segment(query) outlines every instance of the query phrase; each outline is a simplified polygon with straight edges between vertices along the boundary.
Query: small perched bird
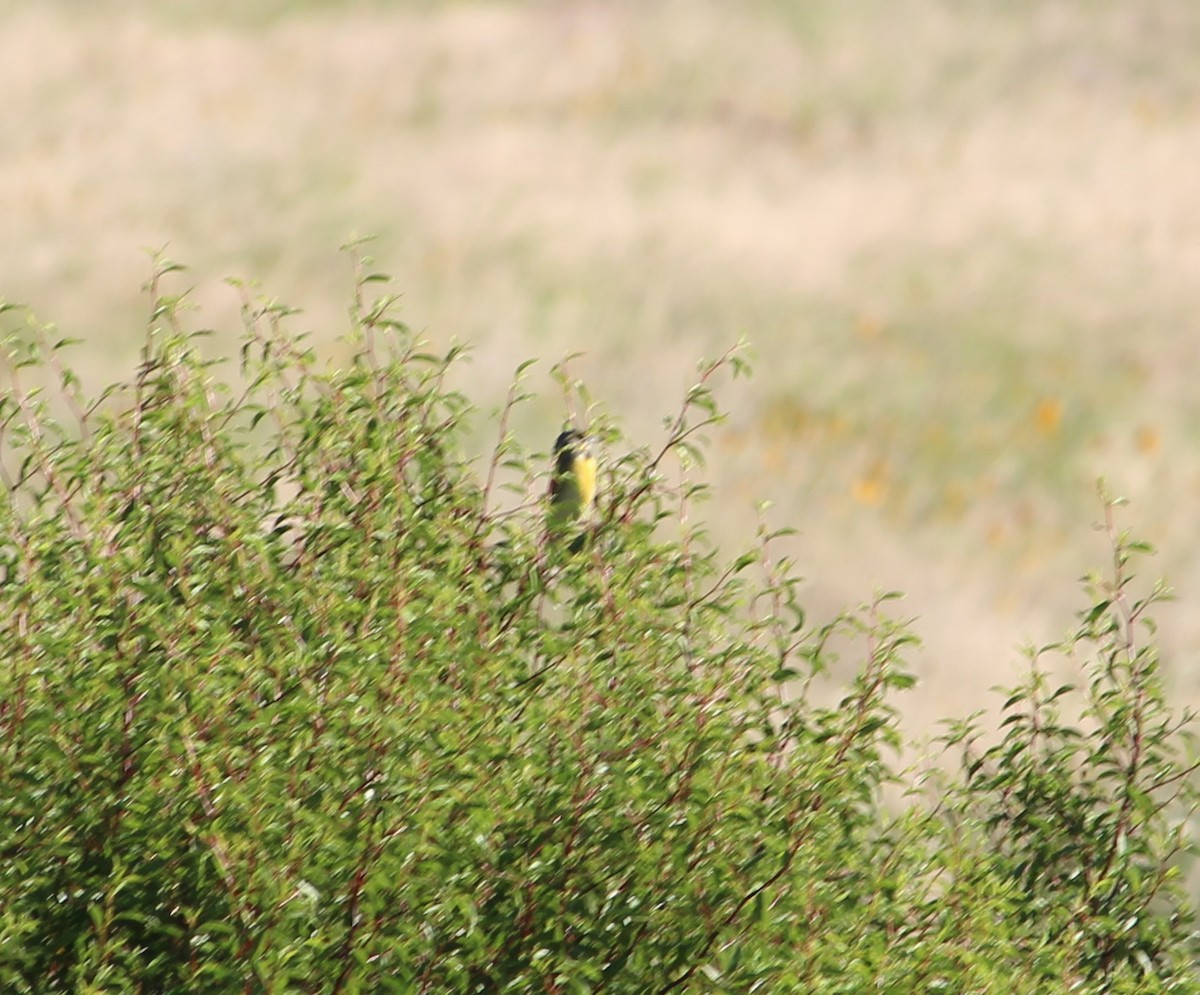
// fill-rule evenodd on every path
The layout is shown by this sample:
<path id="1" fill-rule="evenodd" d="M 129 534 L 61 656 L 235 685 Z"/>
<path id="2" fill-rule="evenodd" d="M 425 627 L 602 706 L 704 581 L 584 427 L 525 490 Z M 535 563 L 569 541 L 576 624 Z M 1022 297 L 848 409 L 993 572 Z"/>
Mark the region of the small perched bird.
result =
<path id="1" fill-rule="evenodd" d="M 576 429 L 565 429 L 557 438 L 554 445 L 555 464 L 549 490 L 550 506 L 547 515 L 547 528 L 552 537 L 561 535 L 585 519 L 590 513 L 596 498 L 597 464 L 584 435 Z M 582 535 L 571 546 L 573 552 L 582 546 Z"/>

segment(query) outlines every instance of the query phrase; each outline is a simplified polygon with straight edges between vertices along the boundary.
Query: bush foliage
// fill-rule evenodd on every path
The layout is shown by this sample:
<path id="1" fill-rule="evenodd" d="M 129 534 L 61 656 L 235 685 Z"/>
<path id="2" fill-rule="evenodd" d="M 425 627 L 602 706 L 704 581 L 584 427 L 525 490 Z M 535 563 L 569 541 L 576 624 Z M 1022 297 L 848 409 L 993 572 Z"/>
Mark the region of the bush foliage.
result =
<path id="1" fill-rule="evenodd" d="M 713 379 L 741 367 L 735 354 L 705 366 L 656 446 L 633 448 L 599 415 L 594 428 L 620 456 L 604 463 L 602 498 L 581 550 L 547 541 L 536 499 L 502 511 L 507 486 L 532 496 L 546 484 L 541 464 L 507 432 L 510 407 L 526 400 L 518 377 L 491 462 L 480 471 L 462 457 L 468 402 L 444 386 L 456 355 L 432 356 L 373 291 L 380 277 L 360 272 L 346 364 L 328 369 L 284 329 L 285 309 L 248 300 L 239 372 L 212 370 L 162 287 L 165 263 L 150 286 L 154 306 L 142 364 L 131 380 L 88 399 L 46 333 L 29 326 L 9 339 L 9 387 L 0 404 L 5 489 L 0 540 L 0 990 L 15 992 L 1196 992 L 1194 921 L 1182 895 L 1180 862 L 1195 796 L 1184 722 L 1165 706 L 1148 612 L 1163 590 L 1137 596 L 1130 564 L 1143 549 L 1108 523 L 1115 557 L 1068 642 L 1031 656 L 1029 680 L 1006 698 L 999 730 L 977 717 L 948 726 L 944 761 L 921 777 L 899 770 L 895 693 L 914 684 L 905 660 L 916 642 L 884 597 L 826 623 L 805 620 L 795 570 L 770 532 L 742 557 L 721 554 L 686 514 L 703 490 L 670 468 L 703 455 L 698 432 L 717 419 Z M 1056 683 L 1064 657 L 1081 680 Z"/>

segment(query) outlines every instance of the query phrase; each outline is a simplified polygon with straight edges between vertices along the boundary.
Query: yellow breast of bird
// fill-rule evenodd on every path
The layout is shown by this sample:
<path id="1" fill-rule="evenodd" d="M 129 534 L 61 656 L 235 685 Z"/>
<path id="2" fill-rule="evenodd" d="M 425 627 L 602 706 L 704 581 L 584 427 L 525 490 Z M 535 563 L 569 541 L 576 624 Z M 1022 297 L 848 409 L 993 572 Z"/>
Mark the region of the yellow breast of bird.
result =
<path id="1" fill-rule="evenodd" d="M 580 514 L 586 514 L 591 508 L 595 498 L 596 490 L 597 462 L 592 456 L 581 456 L 575 462 L 575 476 L 578 489 L 579 507 Z"/>

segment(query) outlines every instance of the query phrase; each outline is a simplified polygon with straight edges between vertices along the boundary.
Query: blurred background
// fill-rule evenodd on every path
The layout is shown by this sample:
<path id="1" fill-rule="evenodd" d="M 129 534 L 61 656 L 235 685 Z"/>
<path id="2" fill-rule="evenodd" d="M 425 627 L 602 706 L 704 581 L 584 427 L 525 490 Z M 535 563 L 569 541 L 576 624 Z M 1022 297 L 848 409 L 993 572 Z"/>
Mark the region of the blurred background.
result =
<path id="1" fill-rule="evenodd" d="M 1165 663 L 1181 705 L 1197 698 L 1200 598 L 1196 506 L 1200 488 L 1200 62 L 1200 5 L 1172 0 L 661 0 L 492 0 L 488 2 L 287 2 L 283 0 L 0 0 L 0 294 L 83 341 L 74 361 L 93 384 L 130 374 L 144 333 L 151 248 L 187 265 L 196 327 L 212 327 L 231 354 L 240 329 L 234 276 L 301 310 L 289 327 L 330 345 L 346 328 L 352 281 L 342 242 L 370 234 L 376 268 L 394 275 L 404 318 L 440 348 L 462 342 L 474 350 L 457 383 L 477 406 L 479 452 L 495 440 L 492 419 L 519 361 L 539 357 L 528 386 L 544 395 L 513 423 L 526 446 L 546 449 L 565 412 L 548 369 L 570 351 L 584 352 L 570 367 L 636 443 L 656 442 L 701 359 L 747 336 L 756 355 L 755 377 L 720 389 L 731 420 L 709 434 L 714 500 L 701 512 L 732 552 L 754 536 L 757 501 L 771 500 L 767 522 L 799 530 L 783 549 L 799 562 L 814 620 L 895 587 L 926 646 L 910 658 L 922 684 L 902 700 L 912 736 L 987 703 L 986 690 L 1024 673 L 1019 647 L 1064 636 L 1083 601 L 1076 578 L 1108 562 L 1095 479 L 1132 499 L 1120 522 L 1160 548 L 1141 578 L 1166 577 L 1181 599 L 1158 612 Z"/>

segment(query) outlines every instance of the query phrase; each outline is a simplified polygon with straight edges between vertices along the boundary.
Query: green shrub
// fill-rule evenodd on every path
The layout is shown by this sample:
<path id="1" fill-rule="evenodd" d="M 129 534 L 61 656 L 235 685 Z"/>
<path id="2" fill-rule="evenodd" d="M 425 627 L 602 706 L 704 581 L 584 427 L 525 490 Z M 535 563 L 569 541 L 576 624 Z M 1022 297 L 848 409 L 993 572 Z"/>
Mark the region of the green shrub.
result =
<path id="1" fill-rule="evenodd" d="M 0 405 L 6 494 L 0 525 L 0 989 L 15 992 L 898 992 L 1195 991 L 1194 944 L 1177 865 L 1195 796 L 1178 720 L 1165 707 L 1152 644 L 1139 642 L 1149 604 L 1133 598 L 1128 560 L 1139 548 L 1113 530 L 1115 573 L 1096 593 L 1071 646 L 1087 684 L 1057 688 L 1035 656 L 1029 682 L 1011 694 L 999 738 L 972 719 L 951 728 L 954 765 L 921 788 L 896 770 L 897 724 L 892 694 L 914 684 L 903 661 L 915 638 L 888 615 L 889 597 L 829 622 L 810 626 L 798 602 L 799 577 L 766 531 L 754 551 L 729 560 L 683 520 L 703 489 L 669 474 L 668 457 L 697 458 L 697 432 L 717 419 L 712 379 L 741 365 L 735 354 L 706 366 L 659 443 L 607 462 L 598 516 L 580 552 L 548 547 L 537 505 L 498 512 L 502 482 L 536 494 L 535 462 L 506 431 L 482 475 L 461 456 L 468 402 L 443 386 L 456 355 L 430 356 L 361 277 L 347 364 L 328 371 L 281 329 L 284 309 L 248 304 L 239 376 L 224 384 L 201 358 L 158 280 L 153 282 L 154 315 L 138 375 L 92 401 L 36 330 L 10 338 L 11 387 Z M 47 402 L 31 383 L 58 379 L 62 400 Z M 911 787 L 903 807 L 883 803 L 885 787 Z M 612 452 L 630 447 L 599 420 Z M 860 657 L 835 663 L 835 645 Z"/>

